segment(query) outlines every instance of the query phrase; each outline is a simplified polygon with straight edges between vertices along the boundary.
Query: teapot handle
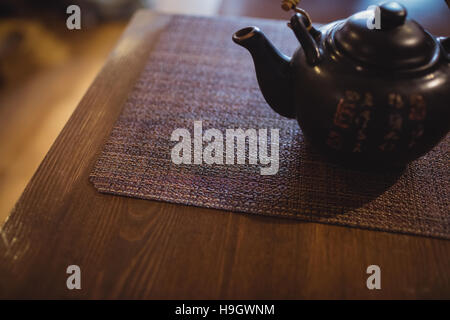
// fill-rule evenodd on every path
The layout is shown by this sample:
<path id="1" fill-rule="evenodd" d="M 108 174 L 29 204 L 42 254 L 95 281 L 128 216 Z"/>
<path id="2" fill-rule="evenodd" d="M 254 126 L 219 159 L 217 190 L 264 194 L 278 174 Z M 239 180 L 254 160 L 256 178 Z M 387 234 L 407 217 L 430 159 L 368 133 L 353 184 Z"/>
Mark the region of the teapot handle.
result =
<path id="1" fill-rule="evenodd" d="M 438 40 L 443 50 L 445 55 L 446 55 L 447 60 L 450 60 L 450 37 L 439 37 Z"/>

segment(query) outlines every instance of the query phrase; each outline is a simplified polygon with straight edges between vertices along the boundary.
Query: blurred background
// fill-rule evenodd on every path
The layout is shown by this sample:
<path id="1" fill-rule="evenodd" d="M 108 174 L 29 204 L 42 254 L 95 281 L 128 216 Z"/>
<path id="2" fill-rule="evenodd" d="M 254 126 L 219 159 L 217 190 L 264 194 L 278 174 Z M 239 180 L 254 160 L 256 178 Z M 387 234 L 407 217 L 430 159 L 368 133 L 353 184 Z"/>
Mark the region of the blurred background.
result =
<path id="1" fill-rule="evenodd" d="M 280 8 L 280 0 L 72 0 L 0 0 L 0 226 L 4 223 L 23 190 L 99 70 L 136 9 L 144 8 L 169 13 L 210 15 L 224 15 L 247 16 L 287 20 L 291 16 Z M 450 11 L 445 0 L 398 0 L 407 7 L 410 15 L 435 35 L 450 35 Z M 300 6 L 309 12 L 314 22 L 319 23 L 344 18 L 369 6 L 384 1 L 358 0 L 302 0 Z M 66 26 L 67 6 L 77 4 L 81 9 L 81 30 L 68 30 Z"/>

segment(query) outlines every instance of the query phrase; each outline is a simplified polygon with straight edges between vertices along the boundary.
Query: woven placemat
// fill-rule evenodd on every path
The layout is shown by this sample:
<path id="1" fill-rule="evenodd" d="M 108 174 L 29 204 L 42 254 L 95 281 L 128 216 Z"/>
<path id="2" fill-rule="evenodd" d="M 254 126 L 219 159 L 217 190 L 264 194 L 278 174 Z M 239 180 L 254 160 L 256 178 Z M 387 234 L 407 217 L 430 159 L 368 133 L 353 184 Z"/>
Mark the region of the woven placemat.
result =
<path id="1" fill-rule="evenodd" d="M 326 162 L 304 143 L 302 133 L 295 120 L 289 120 L 275 114 L 264 101 L 257 84 L 252 61 L 249 54 L 231 41 L 231 33 L 247 25 L 258 25 L 277 46 L 287 54 L 292 54 L 298 43 L 284 22 L 242 18 L 215 18 L 174 16 L 168 28 L 161 34 L 151 53 L 139 79 L 130 93 L 123 110 L 89 178 L 99 191 L 119 195 L 255 214 L 294 218 L 309 221 L 450 239 L 449 184 L 449 141 L 448 137 L 427 155 L 409 165 L 402 174 L 388 173 L 378 174 L 349 170 Z M 214 128 L 224 131 L 229 128 L 280 128 L 279 172 L 275 175 L 260 175 L 260 165 L 241 164 L 237 165 L 176 165 L 171 160 L 171 151 L 175 144 L 170 138 L 175 128 L 187 128 L 193 136 L 193 125 L 196 120 L 203 120 L 203 130 Z"/>

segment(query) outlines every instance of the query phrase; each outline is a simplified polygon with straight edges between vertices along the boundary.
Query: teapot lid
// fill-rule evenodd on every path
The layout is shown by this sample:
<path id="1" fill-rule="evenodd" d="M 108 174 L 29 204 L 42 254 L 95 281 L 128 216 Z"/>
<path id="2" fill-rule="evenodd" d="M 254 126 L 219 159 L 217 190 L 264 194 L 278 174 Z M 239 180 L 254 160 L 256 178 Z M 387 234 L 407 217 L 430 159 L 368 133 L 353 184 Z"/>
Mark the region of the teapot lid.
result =
<path id="1" fill-rule="evenodd" d="M 432 36 L 425 31 L 417 22 L 407 19 L 407 11 L 402 5 L 396 2 L 389 2 L 376 7 L 373 11 L 369 10 L 357 13 L 350 17 L 335 31 L 334 38 L 337 47 L 354 58 L 363 62 L 373 65 L 394 69 L 399 69 L 416 68 L 428 64 L 434 56 L 437 49 L 437 45 Z"/>

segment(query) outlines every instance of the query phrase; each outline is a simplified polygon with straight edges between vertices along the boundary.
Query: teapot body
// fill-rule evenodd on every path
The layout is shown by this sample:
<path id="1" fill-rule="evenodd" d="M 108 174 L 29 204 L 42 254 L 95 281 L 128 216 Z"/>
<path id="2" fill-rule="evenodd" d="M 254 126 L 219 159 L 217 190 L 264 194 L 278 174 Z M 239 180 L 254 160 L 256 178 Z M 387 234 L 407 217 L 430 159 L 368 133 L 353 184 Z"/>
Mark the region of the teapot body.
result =
<path id="1" fill-rule="evenodd" d="M 314 66 L 309 65 L 306 61 L 305 51 L 299 47 L 290 61 L 292 74 L 295 115 L 307 141 L 332 160 L 352 166 L 365 167 L 383 167 L 402 166 L 429 151 L 447 134 L 450 128 L 450 64 L 444 55 L 439 54 L 440 49 L 437 45 L 435 58 L 428 65 L 416 70 L 399 71 L 386 68 L 370 68 L 340 53 L 333 41 L 333 30 L 342 22 L 338 21 L 320 28 L 321 33 L 317 41 L 322 54 L 320 63 Z"/>

